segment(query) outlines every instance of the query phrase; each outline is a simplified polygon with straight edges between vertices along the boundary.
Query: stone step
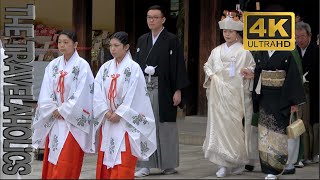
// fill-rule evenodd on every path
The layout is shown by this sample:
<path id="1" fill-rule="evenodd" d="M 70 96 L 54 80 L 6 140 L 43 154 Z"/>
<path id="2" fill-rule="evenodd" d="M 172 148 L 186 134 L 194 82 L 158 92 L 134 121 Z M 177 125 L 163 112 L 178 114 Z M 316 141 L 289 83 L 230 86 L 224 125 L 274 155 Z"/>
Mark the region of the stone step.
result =
<path id="1" fill-rule="evenodd" d="M 178 117 L 177 122 L 179 133 L 179 142 L 180 144 L 193 145 L 202 145 L 204 141 L 206 135 L 206 131 L 207 117 L 201 116 L 186 116 L 183 118 L 179 118 Z"/>

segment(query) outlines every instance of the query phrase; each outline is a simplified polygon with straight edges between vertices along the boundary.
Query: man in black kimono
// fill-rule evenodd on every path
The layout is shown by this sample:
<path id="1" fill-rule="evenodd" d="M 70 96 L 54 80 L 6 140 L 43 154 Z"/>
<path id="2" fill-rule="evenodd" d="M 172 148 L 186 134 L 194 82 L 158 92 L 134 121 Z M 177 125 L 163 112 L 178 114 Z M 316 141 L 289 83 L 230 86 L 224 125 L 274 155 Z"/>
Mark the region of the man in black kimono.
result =
<path id="1" fill-rule="evenodd" d="M 297 111 L 299 105 L 305 102 L 305 97 L 303 89 L 301 77 L 296 63 L 291 52 L 289 51 L 260 51 L 255 54 L 255 60 L 256 64 L 254 82 L 253 100 L 254 112 L 259 113 L 258 130 L 258 138 L 260 162 L 262 172 L 269 174 L 268 176 L 273 176 L 281 173 L 286 166 L 285 174 L 292 174 L 296 172 L 292 163 L 285 166 L 288 158 L 288 145 L 286 127 L 289 125 L 290 113 Z"/>
<path id="2" fill-rule="evenodd" d="M 313 152 L 312 150 L 313 158 L 313 162 L 319 162 L 319 114 L 320 110 L 319 101 L 319 62 L 319 48 L 320 48 L 319 44 L 316 45 L 318 45 L 313 53 L 314 53 L 314 57 L 310 71 L 311 78 L 311 82 L 310 86 L 311 92 L 310 92 L 312 99 L 310 99 L 311 103 L 311 118 L 310 122 L 313 123 L 313 136 L 314 134 L 313 143 Z M 318 36 L 318 42 L 319 40 L 319 34 Z"/>
<path id="3" fill-rule="evenodd" d="M 315 76 L 319 70 L 319 66 L 316 66 L 316 64 L 319 60 L 319 54 L 316 53 L 318 48 L 318 46 L 311 41 L 312 32 L 311 34 L 311 28 L 309 24 L 304 22 L 298 22 L 295 27 L 296 40 L 297 44 L 297 49 L 302 60 L 302 65 L 303 69 L 304 79 L 303 83 L 306 96 L 306 102 L 303 106 L 303 114 L 302 118 L 305 124 L 306 131 L 303 135 L 304 155 L 304 159 L 303 164 L 310 164 L 313 156 L 318 155 L 318 152 L 313 152 L 314 143 L 313 139 L 316 138 L 315 134 L 313 132 L 313 125 L 320 127 L 319 126 L 319 110 L 313 108 L 319 106 L 319 99 L 318 97 L 319 91 L 315 91 L 319 86 L 319 76 Z"/>
<path id="4" fill-rule="evenodd" d="M 181 45 L 177 36 L 167 31 L 163 25 L 166 20 L 164 10 L 161 6 L 156 5 L 149 8 L 147 14 L 147 23 L 151 32 L 144 34 L 138 39 L 135 60 L 140 66 L 145 73 L 147 85 L 147 93 L 149 94 L 153 108 L 157 126 L 157 141 L 158 145 L 157 150 L 149 159 L 149 161 L 144 162 L 140 161 L 137 165 L 141 169 L 135 173 L 136 177 L 148 176 L 150 172 L 150 168 L 157 168 L 161 169 L 163 174 L 171 174 L 176 173 L 175 168 L 179 166 L 179 141 L 176 121 L 177 111 L 177 106 L 183 107 L 183 98 L 184 90 L 189 84 L 187 77 L 186 69 Z"/>

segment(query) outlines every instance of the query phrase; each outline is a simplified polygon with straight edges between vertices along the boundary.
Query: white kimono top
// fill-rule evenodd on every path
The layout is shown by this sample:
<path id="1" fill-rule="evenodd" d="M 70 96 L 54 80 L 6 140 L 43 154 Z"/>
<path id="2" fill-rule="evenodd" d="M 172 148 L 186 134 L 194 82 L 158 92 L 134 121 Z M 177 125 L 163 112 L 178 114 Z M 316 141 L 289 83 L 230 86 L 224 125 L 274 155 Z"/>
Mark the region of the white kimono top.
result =
<path id="1" fill-rule="evenodd" d="M 127 53 L 121 63 L 117 64 L 115 58 L 103 64 L 99 70 L 95 79 L 94 103 L 94 124 L 97 131 L 101 125 L 102 131 L 102 139 L 100 151 L 104 152 L 103 164 L 110 168 L 121 163 L 121 152 L 125 151 L 125 133 L 128 132 L 132 154 L 140 160 L 147 160 L 155 151 L 157 147 L 156 140 L 156 129 L 155 120 L 151 104 L 147 90 L 145 79 L 142 71 L 139 65 L 132 60 L 130 53 Z M 114 123 L 104 119 L 105 114 L 110 110 L 122 117 L 118 123 Z M 114 87 L 115 91 L 111 92 Z"/>
<path id="2" fill-rule="evenodd" d="M 56 164 L 69 132 L 70 131 L 84 152 L 89 153 L 94 153 L 96 149 L 94 144 L 93 127 L 92 121 L 93 116 L 92 107 L 92 103 L 94 87 L 94 78 L 88 62 L 80 57 L 76 50 L 71 58 L 66 62 L 63 55 L 51 61 L 46 68 L 44 77 L 41 88 L 36 111 L 33 123 L 34 132 L 32 138 L 33 148 L 44 147 L 47 135 L 49 135 L 49 146 L 50 150 L 48 159 L 51 163 Z M 52 114 L 57 108 L 58 110 L 65 120 L 60 120 L 53 118 Z"/>
<path id="3" fill-rule="evenodd" d="M 246 165 L 249 159 L 255 159 L 258 157 L 257 152 L 257 135 L 252 134 L 257 131 L 251 124 L 253 109 L 251 95 L 253 80 L 244 79 L 240 74 L 240 70 L 243 68 L 247 68 L 253 71 L 255 67 L 255 62 L 250 52 L 243 49 L 243 45 L 240 43 L 236 43 L 229 47 L 225 43 L 212 50 L 207 62 L 204 64 L 205 80 L 203 87 L 207 89 L 208 109 L 208 119 L 206 137 L 205 141 L 203 145 L 203 149 L 206 158 L 213 162 L 222 166 L 231 167 L 236 167 L 240 165 Z M 245 120 L 245 125 L 243 129 L 242 122 L 243 117 Z"/>

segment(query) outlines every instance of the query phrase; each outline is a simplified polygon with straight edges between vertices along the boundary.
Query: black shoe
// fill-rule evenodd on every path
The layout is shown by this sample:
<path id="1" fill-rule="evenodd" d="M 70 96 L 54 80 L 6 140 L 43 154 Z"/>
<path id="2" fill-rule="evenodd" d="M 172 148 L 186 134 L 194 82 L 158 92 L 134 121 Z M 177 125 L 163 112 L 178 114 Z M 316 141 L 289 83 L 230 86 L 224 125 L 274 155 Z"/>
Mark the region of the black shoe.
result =
<path id="1" fill-rule="evenodd" d="M 245 169 L 249 171 L 253 171 L 254 170 L 254 166 L 250 165 L 245 165 Z"/>
<path id="2" fill-rule="evenodd" d="M 283 173 L 283 175 L 288 174 L 295 174 L 295 168 L 291 168 L 293 169 L 285 169 Z"/>

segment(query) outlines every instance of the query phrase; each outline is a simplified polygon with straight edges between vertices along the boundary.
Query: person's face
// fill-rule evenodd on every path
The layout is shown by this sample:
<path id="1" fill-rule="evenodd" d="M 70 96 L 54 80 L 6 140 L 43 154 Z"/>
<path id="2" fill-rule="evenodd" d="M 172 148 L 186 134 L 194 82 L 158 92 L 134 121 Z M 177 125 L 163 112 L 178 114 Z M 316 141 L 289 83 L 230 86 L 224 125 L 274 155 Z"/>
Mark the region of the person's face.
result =
<path id="1" fill-rule="evenodd" d="M 72 55 L 74 52 L 76 48 L 78 43 L 77 42 L 73 42 L 67 35 L 62 34 L 59 36 L 58 43 L 58 48 L 61 53 L 65 55 Z"/>
<path id="2" fill-rule="evenodd" d="M 305 29 L 299 30 L 297 29 L 295 32 L 295 36 L 297 45 L 301 48 L 304 49 L 307 47 L 311 39 L 311 35 L 308 35 L 306 30 Z"/>
<path id="3" fill-rule="evenodd" d="M 122 44 L 118 39 L 114 38 L 112 38 L 110 42 L 110 52 L 112 55 L 116 60 L 122 60 L 124 57 L 126 53 L 129 48 L 129 47 L 128 43 L 127 45 Z"/>
<path id="4" fill-rule="evenodd" d="M 163 15 L 160 10 L 149 10 L 147 13 L 147 23 L 150 30 L 157 30 L 161 29 L 166 19 Z"/>
<path id="5" fill-rule="evenodd" d="M 237 31 L 233 30 L 229 30 L 225 29 L 223 31 L 223 36 L 226 42 L 229 43 L 233 43 L 237 41 Z"/>

